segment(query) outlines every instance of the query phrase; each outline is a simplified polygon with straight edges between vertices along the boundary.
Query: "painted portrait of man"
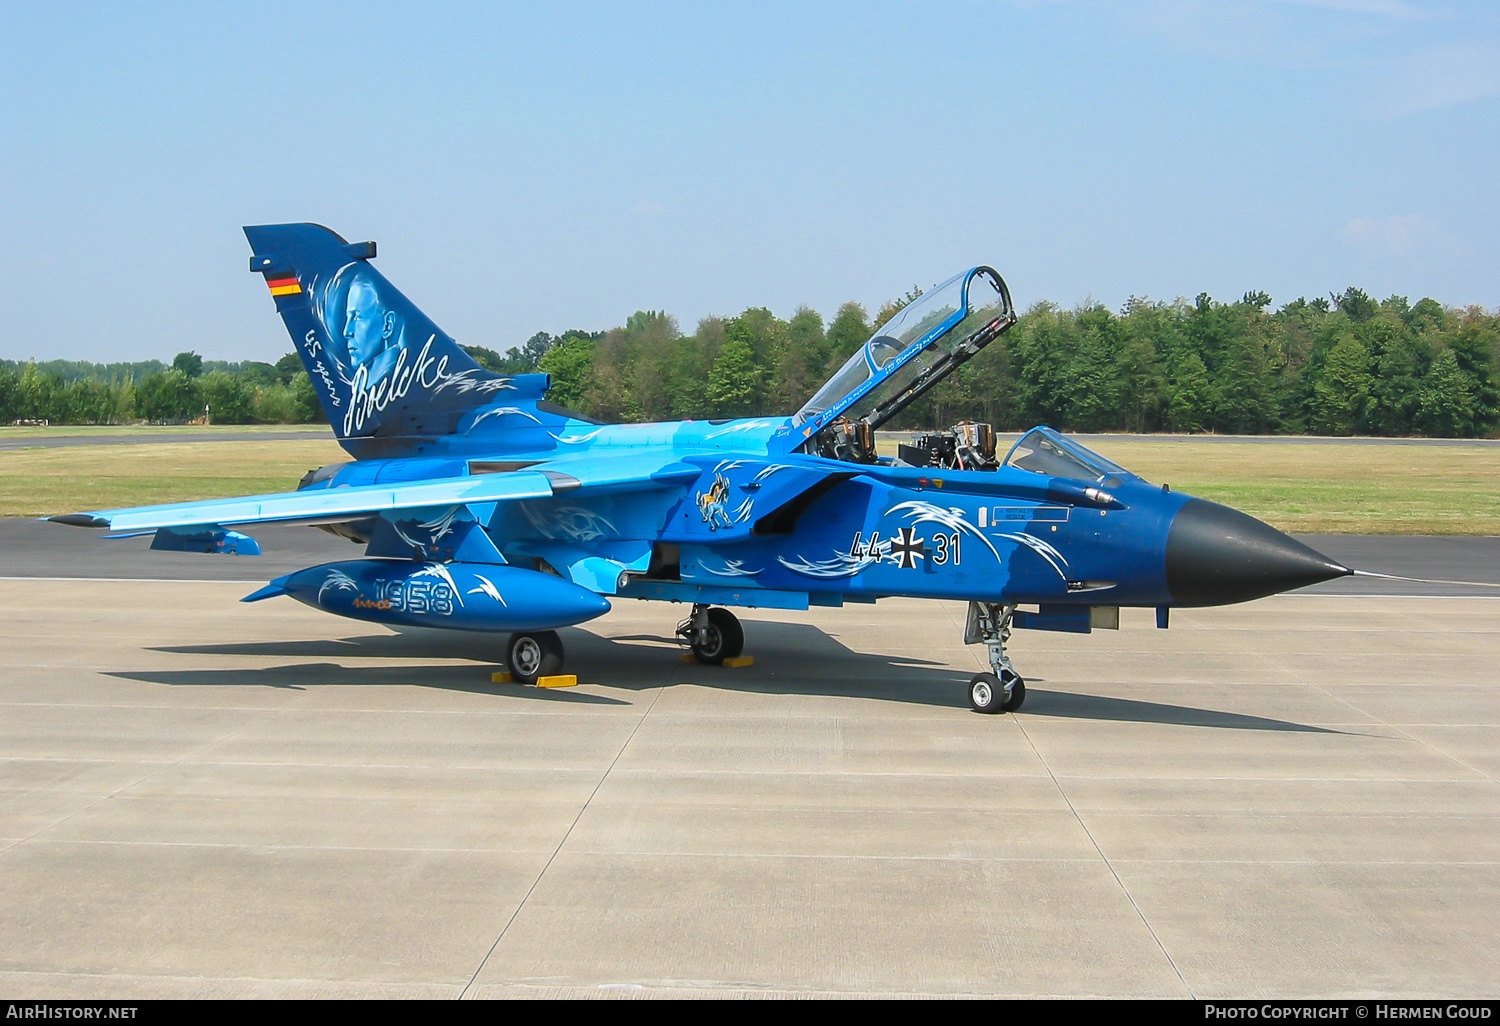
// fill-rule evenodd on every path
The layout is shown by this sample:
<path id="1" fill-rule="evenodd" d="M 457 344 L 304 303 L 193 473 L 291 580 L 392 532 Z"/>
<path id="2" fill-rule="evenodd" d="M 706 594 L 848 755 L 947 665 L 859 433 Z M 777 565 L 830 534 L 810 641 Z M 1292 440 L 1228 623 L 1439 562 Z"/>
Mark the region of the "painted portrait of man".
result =
<path id="1" fill-rule="evenodd" d="M 335 344 L 342 344 L 345 375 L 351 381 L 360 368 L 366 368 L 366 387 L 372 387 L 391 372 L 405 344 L 403 319 L 382 297 L 379 282 L 361 262 L 343 267 L 330 284 L 322 310 L 324 325 Z"/>

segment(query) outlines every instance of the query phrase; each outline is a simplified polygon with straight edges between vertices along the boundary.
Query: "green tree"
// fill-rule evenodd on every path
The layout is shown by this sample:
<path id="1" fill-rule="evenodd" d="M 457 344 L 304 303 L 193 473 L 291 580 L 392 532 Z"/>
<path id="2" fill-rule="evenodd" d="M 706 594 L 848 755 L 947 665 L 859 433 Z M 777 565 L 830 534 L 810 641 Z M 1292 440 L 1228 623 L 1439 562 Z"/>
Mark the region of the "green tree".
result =
<path id="1" fill-rule="evenodd" d="M 198 379 L 198 390 L 212 423 L 229 424 L 243 424 L 251 422 L 254 416 L 254 390 L 243 378 L 223 371 L 212 371 Z"/>
<path id="2" fill-rule="evenodd" d="M 1221 351 L 1218 370 L 1214 384 L 1214 427 L 1229 433 L 1258 433 L 1270 427 L 1272 411 L 1268 386 L 1268 373 L 1264 351 L 1257 338 L 1247 334 L 1238 334 L 1229 338 Z"/>
<path id="3" fill-rule="evenodd" d="M 1195 352 L 1189 351 L 1179 359 L 1169 380 L 1164 424 L 1171 431 L 1192 433 L 1202 431 L 1209 424 L 1212 402 L 1212 384 L 1202 358 Z"/>
<path id="4" fill-rule="evenodd" d="M 180 369 L 174 368 L 148 377 L 141 382 L 136 390 L 137 409 L 141 416 L 154 422 L 185 421 L 201 415 L 202 409 L 201 395 L 196 382 Z"/>
<path id="5" fill-rule="evenodd" d="M 1370 353 L 1374 377 L 1369 404 L 1362 422 L 1363 430 L 1382 435 L 1402 435 L 1411 432 L 1419 400 L 1418 395 L 1420 380 L 1428 362 L 1426 354 L 1420 352 L 1400 315 L 1383 314 L 1376 318 L 1355 326 L 1355 332 Z"/>
<path id="6" fill-rule="evenodd" d="M 726 331 L 725 339 L 710 370 L 707 399 L 714 417 L 743 417 L 752 415 L 756 398 L 761 386 L 760 370 L 756 363 L 754 351 L 746 332 Z"/>
<path id="7" fill-rule="evenodd" d="M 1469 378 L 1472 395 L 1471 427 L 1464 434 L 1481 434 L 1495 429 L 1500 423 L 1500 383 L 1497 379 L 1497 358 L 1500 354 L 1500 315 L 1489 314 L 1478 307 L 1468 307 L 1458 315 L 1455 327 L 1445 335 L 1444 342 L 1447 349 L 1452 352 L 1458 367 Z"/>
<path id="8" fill-rule="evenodd" d="M 21 374 L 17 389 L 18 418 L 27 419 L 50 419 L 54 418 L 53 400 L 58 380 L 54 376 L 42 373 L 33 362 L 28 362 Z"/>
<path id="9" fill-rule="evenodd" d="M 327 419 L 325 411 L 309 376 L 304 373 L 295 377 L 288 387 L 294 403 L 297 416 L 296 423 L 326 423 Z"/>
<path id="10" fill-rule="evenodd" d="M 1351 331 L 1346 334 L 1334 345 L 1320 374 L 1313 386 L 1311 420 L 1316 429 L 1336 435 L 1352 434 L 1365 412 L 1374 382 L 1368 351 Z"/>
<path id="11" fill-rule="evenodd" d="M 259 361 L 247 361 L 240 365 L 237 375 L 247 385 L 253 389 L 267 386 L 276 383 L 280 380 L 278 372 L 273 365 Z"/>
<path id="12" fill-rule="evenodd" d="M 1120 426 L 1123 391 L 1116 354 L 1115 324 L 1109 310 L 1098 304 L 1074 313 L 1078 331 L 1077 344 L 1073 351 L 1069 375 L 1073 385 L 1065 417 L 1068 426 L 1087 431 L 1101 431 Z"/>
<path id="13" fill-rule="evenodd" d="M 498 353 L 491 349 L 478 346 L 459 345 L 459 348 L 472 358 L 482 368 L 497 373 L 516 373 L 505 369 L 505 361 Z"/>
<path id="14" fill-rule="evenodd" d="M 593 360 L 596 343 L 586 337 L 573 336 L 552 347 L 540 360 L 536 369 L 552 375 L 551 387 L 547 397 L 552 401 L 566 407 L 574 407 L 580 403 L 593 378 Z"/>
<path id="15" fill-rule="evenodd" d="M 872 331 L 865 308 L 857 303 L 850 302 L 842 305 L 829 325 L 824 340 L 826 354 L 822 376 L 825 380 L 871 337 Z"/>
<path id="16" fill-rule="evenodd" d="M 1338 309 L 1356 323 L 1361 323 L 1375 317 L 1380 311 L 1380 305 L 1363 291 L 1354 287 L 1349 287 L 1341 294 L 1332 297 Z"/>
<path id="17" fill-rule="evenodd" d="M 257 390 L 252 400 L 252 415 L 255 422 L 279 424 L 304 422 L 304 418 L 290 387 L 279 382 Z"/>
<path id="18" fill-rule="evenodd" d="M 775 380 L 772 390 L 773 406 L 768 412 L 792 413 L 804 404 L 825 379 L 824 368 L 826 360 L 823 320 L 818 313 L 804 306 L 799 308 L 784 325 L 774 372 Z"/>
<path id="19" fill-rule="evenodd" d="M 82 378 L 67 383 L 57 382 L 52 394 L 52 403 L 48 419 L 55 423 L 96 425 L 111 423 L 114 414 L 115 400 L 107 383 L 96 378 Z"/>
<path id="20" fill-rule="evenodd" d="M 174 358 L 172 366 L 174 370 L 180 371 L 189 378 L 198 378 L 204 373 L 203 358 L 194 351 L 178 353 Z"/>
<path id="21" fill-rule="evenodd" d="M 1446 437 L 1457 437 L 1472 433 L 1474 422 L 1474 397 L 1472 377 L 1462 370 L 1453 350 L 1445 350 L 1435 357 L 1428 372 L 1417 391 L 1414 421 L 1418 429 L 1425 434 Z"/>
<path id="22" fill-rule="evenodd" d="M 278 359 L 274 366 L 278 379 L 283 385 L 290 385 L 295 378 L 305 375 L 304 365 L 300 357 L 296 352 L 291 352 Z"/>
<path id="23" fill-rule="evenodd" d="M 112 417 L 113 422 L 127 422 L 137 416 L 135 401 L 135 387 L 134 382 L 126 376 L 111 383 L 111 388 L 114 399 L 114 405 Z"/>
<path id="24" fill-rule="evenodd" d="M 1078 348 L 1079 334 L 1076 315 L 1059 311 L 1053 303 L 1039 302 L 1030 308 L 1019 323 L 1007 333 L 1011 353 L 1015 363 L 1016 394 L 1022 421 L 1029 424 L 1048 424 L 1060 427 L 1067 426 L 1078 384 L 1073 377 L 1075 354 Z"/>
<path id="25" fill-rule="evenodd" d="M 20 386 L 21 374 L 10 366 L 0 366 L 0 424 L 9 424 L 13 421 L 22 417 L 21 392 Z"/>
<path id="26" fill-rule="evenodd" d="M 476 356 L 476 360 L 488 369 L 507 374 L 531 373 L 537 371 L 540 360 L 562 339 L 554 339 L 547 331 L 538 331 L 520 346 L 508 348 L 503 358 L 495 356 L 496 365 L 492 366 Z M 593 334 L 575 331 L 564 333 L 564 338 L 573 335 L 582 335 L 597 341 L 598 332 Z M 489 349 L 483 353 L 492 353 Z"/>

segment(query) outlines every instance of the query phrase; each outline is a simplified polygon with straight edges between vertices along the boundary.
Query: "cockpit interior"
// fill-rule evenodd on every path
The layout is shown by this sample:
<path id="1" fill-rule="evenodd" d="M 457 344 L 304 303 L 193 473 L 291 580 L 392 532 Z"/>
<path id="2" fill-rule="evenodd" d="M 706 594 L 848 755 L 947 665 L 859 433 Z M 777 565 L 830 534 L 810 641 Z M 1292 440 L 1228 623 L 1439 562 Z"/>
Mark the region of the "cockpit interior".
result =
<path id="1" fill-rule="evenodd" d="M 993 269 L 981 265 L 954 276 L 910 303 L 879 328 L 793 417 L 805 439 L 803 451 L 846 462 L 960 470 L 991 471 L 1006 467 L 1096 484 L 1129 472 L 1052 429 L 1043 426 L 1030 430 L 1001 458 L 997 457 L 995 432 L 990 424 L 964 421 L 945 431 L 920 433 L 899 445 L 896 457 L 880 458 L 876 451 L 874 432 L 1017 322 L 1007 286 Z"/>

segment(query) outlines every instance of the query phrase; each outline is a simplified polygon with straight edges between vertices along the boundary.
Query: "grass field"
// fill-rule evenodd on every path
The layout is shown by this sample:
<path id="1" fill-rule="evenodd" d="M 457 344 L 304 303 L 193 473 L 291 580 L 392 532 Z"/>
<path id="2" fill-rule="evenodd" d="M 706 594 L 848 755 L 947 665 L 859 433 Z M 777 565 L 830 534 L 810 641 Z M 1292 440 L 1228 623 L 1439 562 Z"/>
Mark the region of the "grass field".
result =
<path id="1" fill-rule="evenodd" d="M 1096 449 L 1152 482 L 1239 508 L 1291 533 L 1332 533 L 1500 535 L 1500 447 L 1164 442 L 1099 442 Z M 27 516 L 290 490 L 308 469 L 349 458 L 326 433 L 314 431 L 307 440 L 255 440 L 250 430 L 245 441 L 65 447 L 0 451 L 0 516 Z"/>
<path id="2" fill-rule="evenodd" d="M 1287 532 L 1304 533 L 1500 535 L 1500 447 L 1299 444 L 1122 442 L 1096 445 L 1101 454 L 1150 481 L 1240 509 Z"/>
<path id="3" fill-rule="evenodd" d="M 1500 446 L 1386 445 L 1279 442 L 1107 441 L 1090 439 L 1089 447 L 1151 482 L 1240 509 L 1290 533 L 1467 535 L 1500 536 Z M 1003 453 L 1016 437 L 999 438 L 997 449 Z"/>
<path id="4" fill-rule="evenodd" d="M 306 470 L 349 458 L 326 432 L 307 440 L 162 443 L 139 445 L 77 446 L 0 451 L 0 516 L 37 516 L 68 512 L 293 490 Z"/>
<path id="5" fill-rule="evenodd" d="M 247 434 L 305 432 L 312 436 L 327 436 L 330 428 L 325 424 L 259 424 L 255 425 L 113 425 L 95 426 L 77 425 L 44 427 L 0 425 L 0 442 L 8 439 L 138 435 L 160 437 L 181 436 L 190 437 L 196 434 Z"/>

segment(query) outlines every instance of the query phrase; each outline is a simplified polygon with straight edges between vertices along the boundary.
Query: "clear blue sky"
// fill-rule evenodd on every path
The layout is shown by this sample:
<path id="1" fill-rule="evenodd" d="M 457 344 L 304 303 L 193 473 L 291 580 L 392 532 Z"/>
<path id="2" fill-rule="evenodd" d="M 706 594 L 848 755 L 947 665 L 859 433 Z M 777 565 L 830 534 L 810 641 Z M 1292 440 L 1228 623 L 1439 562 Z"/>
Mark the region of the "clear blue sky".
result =
<path id="1" fill-rule="evenodd" d="M 1375 294 L 1500 306 L 1500 3 L 1434 0 L 1172 0 L 865 3 L 846 4 L 19 4 L 0 5 L 0 358 L 148 359 L 192 348 L 212 359 L 273 359 L 291 349 L 261 282 L 249 273 L 241 224 L 310 220 L 380 244 L 379 267 L 459 341 L 504 350 L 539 330 L 610 328 L 638 309 L 667 309 L 690 331 L 698 318 L 764 304 L 784 317 L 804 303 L 828 315 L 851 298 L 870 306 L 979 261 L 1005 274 L 1019 304 L 1210 294 L 1225 300 L 1262 288 L 1279 303 L 1356 284 Z"/>

